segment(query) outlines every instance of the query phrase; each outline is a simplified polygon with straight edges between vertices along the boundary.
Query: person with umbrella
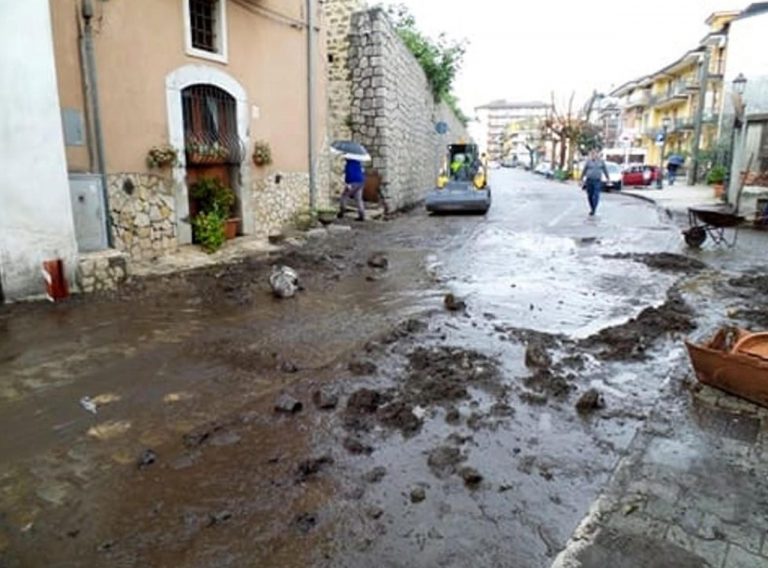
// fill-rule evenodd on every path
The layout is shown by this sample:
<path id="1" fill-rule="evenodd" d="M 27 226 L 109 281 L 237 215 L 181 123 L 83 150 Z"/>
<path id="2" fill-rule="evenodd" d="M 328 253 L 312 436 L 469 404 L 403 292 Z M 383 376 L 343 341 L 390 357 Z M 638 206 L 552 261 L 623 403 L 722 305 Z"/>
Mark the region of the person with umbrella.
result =
<path id="1" fill-rule="evenodd" d="M 669 157 L 667 165 L 668 177 L 668 183 L 671 187 L 673 185 L 679 168 L 684 162 L 684 157 L 678 154 L 674 154 Z"/>
<path id="2" fill-rule="evenodd" d="M 365 221 L 365 211 L 363 201 L 363 192 L 365 181 L 365 174 L 363 168 L 363 162 L 371 159 L 365 148 L 361 145 L 357 143 L 349 141 L 336 141 L 331 146 L 333 151 L 345 158 L 345 189 L 340 198 L 340 208 L 337 216 L 339 219 L 344 218 L 347 200 L 351 198 L 355 200 L 358 214 L 357 221 Z"/>

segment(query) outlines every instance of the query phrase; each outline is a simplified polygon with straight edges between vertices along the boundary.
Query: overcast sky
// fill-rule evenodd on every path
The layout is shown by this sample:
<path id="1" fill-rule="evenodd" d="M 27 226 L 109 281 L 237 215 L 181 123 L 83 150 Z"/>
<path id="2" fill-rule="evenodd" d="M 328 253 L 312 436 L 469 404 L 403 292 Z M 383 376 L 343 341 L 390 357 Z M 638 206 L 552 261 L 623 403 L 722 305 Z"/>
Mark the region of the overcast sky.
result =
<path id="1" fill-rule="evenodd" d="M 433 36 L 445 32 L 452 37 L 469 39 L 469 44 L 463 71 L 456 84 L 456 92 L 466 113 L 471 114 L 474 107 L 499 98 L 514 100 L 549 99 L 552 89 L 559 93 L 559 100 L 565 100 L 572 90 L 577 91 L 577 99 L 583 100 L 594 90 L 606 91 L 631 79 L 658 70 L 695 46 L 708 30 L 704 21 L 714 11 L 744 9 L 750 1 L 715 0 L 472 0 L 465 2 L 454 0 L 386 0 L 385 4 L 405 3 L 414 14 L 421 29 Z"/>

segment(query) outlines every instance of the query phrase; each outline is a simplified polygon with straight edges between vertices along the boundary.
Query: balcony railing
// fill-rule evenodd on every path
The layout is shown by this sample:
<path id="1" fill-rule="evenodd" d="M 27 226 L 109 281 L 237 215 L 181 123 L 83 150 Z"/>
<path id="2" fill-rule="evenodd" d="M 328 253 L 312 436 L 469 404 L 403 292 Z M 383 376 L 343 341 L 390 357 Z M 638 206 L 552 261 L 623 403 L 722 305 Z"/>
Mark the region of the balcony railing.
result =
<path id="1" fill-rule="evenodd" d="M 649 91 L 644 90 L 642 91 L 636 91 L 629 97 L 625 103 L 625 108 L 629 108 L 644 107 L 648 106 L 651 102 L 651 97 Z"/>
<path id="2" fill-rule="evenodd" d="M 709 75 L 713 77 L 722 77 L 725 72 L 725 58 L 717 58 L 710 61 Z"/>

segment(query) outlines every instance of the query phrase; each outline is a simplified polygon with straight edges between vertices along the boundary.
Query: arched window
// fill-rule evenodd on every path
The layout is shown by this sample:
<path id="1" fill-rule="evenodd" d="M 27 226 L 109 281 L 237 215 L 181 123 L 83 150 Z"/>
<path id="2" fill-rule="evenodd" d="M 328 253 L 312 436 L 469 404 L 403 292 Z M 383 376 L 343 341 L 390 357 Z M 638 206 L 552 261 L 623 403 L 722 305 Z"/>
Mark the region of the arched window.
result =
<path id="1" fill-rule="evenodd" d="M 239 164 L 242 160 L 244 152 L 237 132 L 237 104 L 235 98 L 225 91 L 215 86 L 207 84 L 196 84 L 182 90 L 185 148 L 188 164 Z"/>

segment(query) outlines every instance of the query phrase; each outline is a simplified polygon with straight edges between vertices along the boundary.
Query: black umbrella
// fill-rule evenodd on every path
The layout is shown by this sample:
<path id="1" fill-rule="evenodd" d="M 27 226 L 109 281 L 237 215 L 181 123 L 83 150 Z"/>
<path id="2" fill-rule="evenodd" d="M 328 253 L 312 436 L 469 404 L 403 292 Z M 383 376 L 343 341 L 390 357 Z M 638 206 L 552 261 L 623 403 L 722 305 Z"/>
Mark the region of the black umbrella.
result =
<path id="1" fill-rule="evenodd" d="M 682 156 L 678 154 L 674 154 L 669 156 L 668 162 L 673 165 L 682 166 L 685 162 L 685 158 Z"/>
<path id="2" fill-rule="evenodd" d="M 370 161 L 371 158 L 366 148 L 357 142 L 345 140 L 335 141 L 330 145 L 332 150 L 337 153 L 348 159 L 363 161 Z"/>

